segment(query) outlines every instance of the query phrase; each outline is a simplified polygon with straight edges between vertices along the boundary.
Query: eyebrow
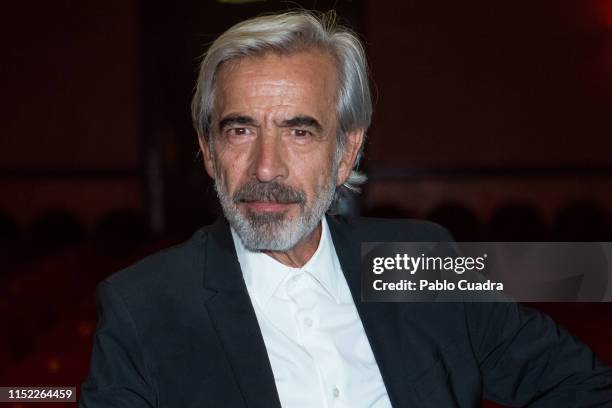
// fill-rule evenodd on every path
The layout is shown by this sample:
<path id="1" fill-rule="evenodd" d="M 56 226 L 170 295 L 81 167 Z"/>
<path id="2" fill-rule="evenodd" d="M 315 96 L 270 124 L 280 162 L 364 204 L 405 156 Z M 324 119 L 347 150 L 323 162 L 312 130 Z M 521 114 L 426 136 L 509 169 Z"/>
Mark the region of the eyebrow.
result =
<path id="1" fill-rule="evenodd" d="M 219 121 L 218 128 L 221 132 L 226 126 L 237 124 L 241 125 L 258 126 L 258 124 L 256 120 L 249 116 L 241 115 L 229 114 L 231 115 L 226 116 Z"/>
<path id="2" fill-rule="evenodd" d="M 314 118 L 306 115 L 300 115 L 282 121 L 279 125 L 281 127 L 305 127 L 312 128 L 320 132 L 323 128 L 321 124 Z M 218 128 L 220 132 L 226 127 L 230 125 L 239 125 L 258 126 L 258 122 L 252 116 L 231 114 L 224 117 L 219 121 Z"/>
<path id="3" fill-rule="evenodd" d="M 315 118 L 308 116 L 297 116 L 292 118 L 284 120 L 280 123 L 279 127 L 304 127 L 313 128 L 319 132 L 323 129 L 321 125 Z"/>

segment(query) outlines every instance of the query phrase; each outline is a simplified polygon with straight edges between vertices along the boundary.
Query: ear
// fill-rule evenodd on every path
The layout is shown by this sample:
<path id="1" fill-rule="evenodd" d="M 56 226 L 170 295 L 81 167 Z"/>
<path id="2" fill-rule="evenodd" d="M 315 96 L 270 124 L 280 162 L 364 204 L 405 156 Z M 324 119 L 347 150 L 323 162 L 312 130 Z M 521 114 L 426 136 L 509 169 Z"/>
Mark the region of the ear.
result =
<path id="1" fill-rule="evenodd" d="M 356 159 L 363 142 L 365 133 L 365 129 L 357 129 L 346 133 L 347 140 L 340 161 L 338 169 L 338 175 L 336 183 L 337 186 L 345 183 L 352 171 Z"/>
<path id="2" fill-rule="evenodd" d="M 202 153 L 204 165 L 207 173 L 212 179 L 215 179 L 215 174 L 213 162 L 210 148 L 209 143 L 205 135 L 198 135 L 198 141 Z"/>

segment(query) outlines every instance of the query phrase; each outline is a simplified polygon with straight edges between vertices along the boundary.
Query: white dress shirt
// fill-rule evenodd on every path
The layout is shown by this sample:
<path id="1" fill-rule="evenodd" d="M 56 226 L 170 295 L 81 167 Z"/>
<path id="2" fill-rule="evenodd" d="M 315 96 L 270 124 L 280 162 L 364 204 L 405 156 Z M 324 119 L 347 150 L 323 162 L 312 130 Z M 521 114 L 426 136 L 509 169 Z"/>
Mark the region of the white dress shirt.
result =
<path id="1" fill-rule="evenodd" d="M 310 260 L 302 268 L 293 268 L 282 264 L 266 254 L 247 250 L 233 229 L 232 234 L 238 257 L 246 284 L 264 340 L 282 406 L 291 408 L 308 407 L 336 407 L 340 408 L 373 407 L 379 408 L 391 406 L 383 381 L 337 257 L 325 218 L 322 221 L 322 233 L 318 248 Z"/>

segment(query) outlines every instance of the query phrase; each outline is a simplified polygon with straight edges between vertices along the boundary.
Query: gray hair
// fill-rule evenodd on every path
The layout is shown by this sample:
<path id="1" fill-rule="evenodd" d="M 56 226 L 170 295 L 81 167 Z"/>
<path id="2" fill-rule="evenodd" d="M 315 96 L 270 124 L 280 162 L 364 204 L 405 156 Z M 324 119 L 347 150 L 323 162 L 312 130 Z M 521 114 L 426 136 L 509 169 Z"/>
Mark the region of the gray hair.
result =
<path id="1" fill-rule="evenodd" d="M 354 32 L 336 23 L 336 14 L 332 11 L 318 15 L 304 10 L 299 10 L 280 14 L 266 15 L 250 19 L 236 24 L 216 39 L 209 48 L 204 57 L 200 67 L 196 88 L 191 107 L 194 126 L 200 137 L 211 137 L 210 125 L 214 104 L 215 76 L 221 64 L 229 60 L 262 54 L 270 51 L 282 54 L 289 54 L 312 48 L 316 48 L 329 52 L 337 63 L 339 83 L 337 99 L 338 137 L 338 147 L 337 158 L 346 145 L 346 133 L 358 129 L 367 130 L 370 124 L 372 112 L 372 104 L 369 87 L 367 62 L 362 44 Z M 359 187 L 368 178 L 357 170 L 365 141 L 365 135 L 354 167 L 343 187 L 351 191 L 360 191 Z M 338 189 L 337 196 L 344 192 Z"/>

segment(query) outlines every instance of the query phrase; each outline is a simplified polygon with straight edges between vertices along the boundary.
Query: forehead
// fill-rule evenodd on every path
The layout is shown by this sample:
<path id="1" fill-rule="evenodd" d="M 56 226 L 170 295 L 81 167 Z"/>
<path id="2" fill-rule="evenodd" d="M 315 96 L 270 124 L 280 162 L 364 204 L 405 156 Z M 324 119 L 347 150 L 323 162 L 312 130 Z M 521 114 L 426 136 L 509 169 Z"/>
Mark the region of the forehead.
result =
<path id="1" fill-rule="evenodd" d="M 329 53 L 315 49 L 284 55 L 273 52 L 231 60 L 223 64 L 217 72 L 215 110 L 220 116 L 230 110 L 269 108 L 276 106 L 283 106 L 295 109 L 311 109 L 327 111 L 336 104 L 337 74 L 333 58 Z"/>

